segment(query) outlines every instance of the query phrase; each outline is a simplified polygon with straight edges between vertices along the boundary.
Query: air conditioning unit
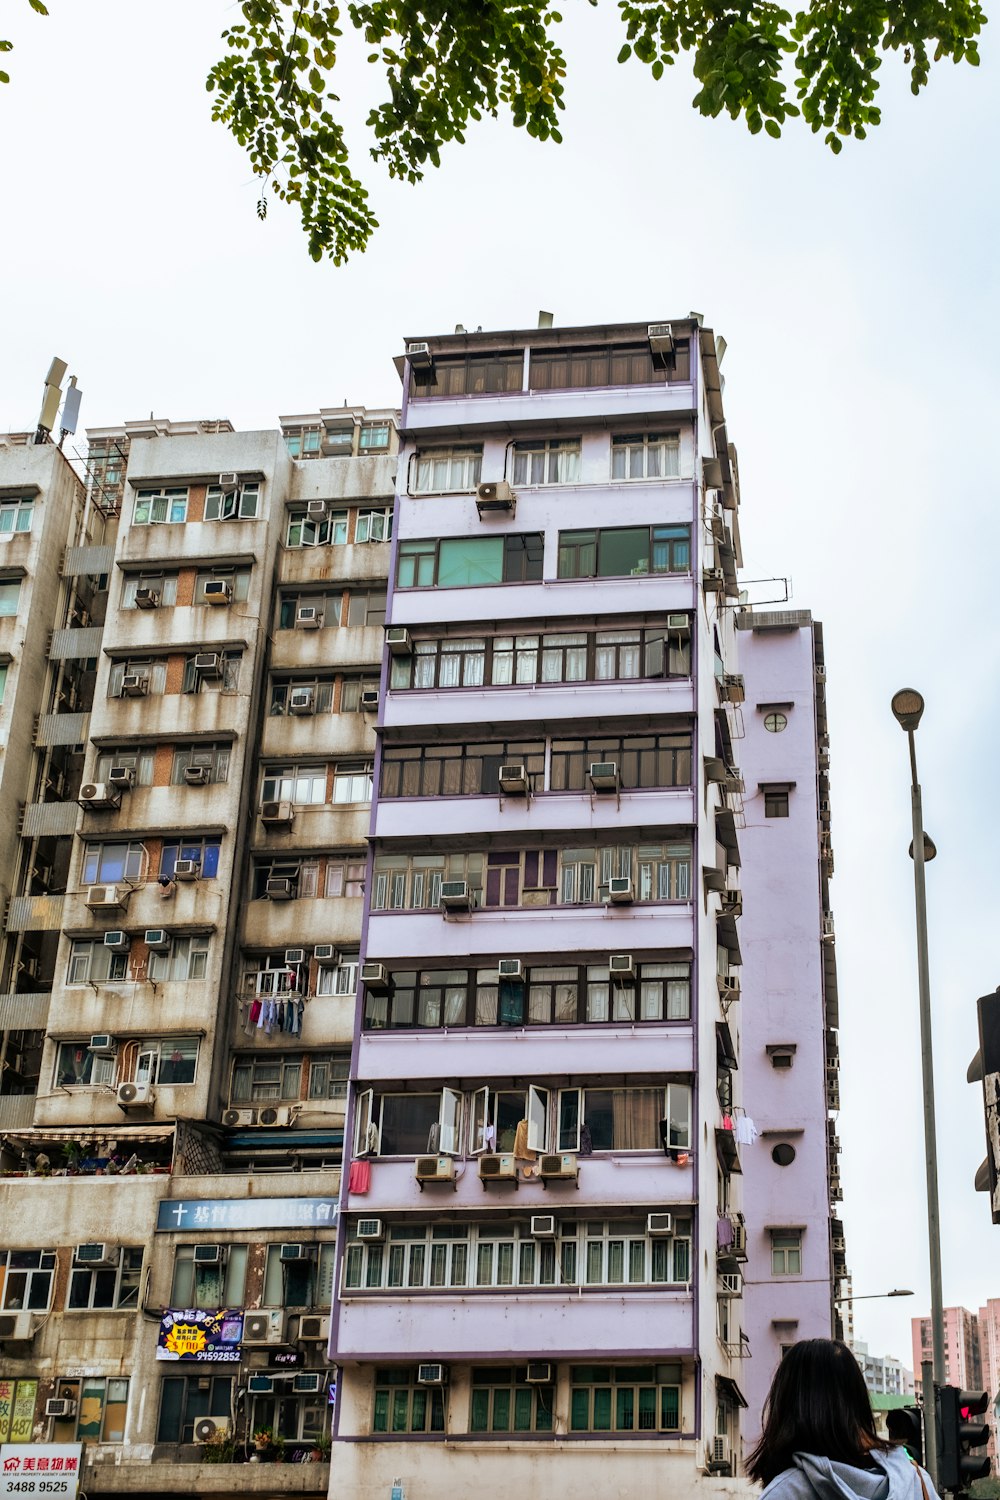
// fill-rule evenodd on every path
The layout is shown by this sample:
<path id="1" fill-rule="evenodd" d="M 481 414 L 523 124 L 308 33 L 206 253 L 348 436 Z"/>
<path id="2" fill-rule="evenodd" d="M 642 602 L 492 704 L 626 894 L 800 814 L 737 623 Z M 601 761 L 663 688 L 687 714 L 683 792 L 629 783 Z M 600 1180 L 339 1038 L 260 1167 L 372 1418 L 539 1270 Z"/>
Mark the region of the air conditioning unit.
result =
<path id="1" fill-rule="evenodd" d="M 133 673 L 127 673 L 123 675 L 121 689 L 121 696 L 134 698 L 146 696 L 149 689 L 149 677 L 143 674 Z"/>
<path id="2" fill-rule="evenodd" d="M 620 784 L 617 764 L 613 762 L 591 763 L 589 770 L 589 780 L 594 791 L 601 792 L 617 792 Z"/>
<path id="3" fill-rule="evenodd" d="M 734 918 L 742 915 L 742 893 L 736 888 L 727 888 L 721 894 L 720 913 Z"/>
<path id="4" fill-rule="evenodd" d="M 0 1343 L 13 1342 L 28 1342 L 32 1340 L 40 1325 L 36 1320 L 35 1314 L 28 1309 L 9 1313 L 0 1313 Z"/>
<path id="5" fill-rule="evenodd" d="M 88 1050 L 98 1056 L 115 1056 L 117 1049 L 116 1042 L 111 1034 L 92 1034 L 89 1041 Z"/>
<path id="6" fill-rule="evenodd" d="M 280 801 L 265 801 L 261 807 L 260 818 L 264 824 L 274 826 L 290 826 L 294 819 L 294 810 L 291 801 L 287 800 Z"/>
<path id="7" fill-rule="evenodd" d="M 77 1410 L 77 1400 L 70 1398 L 51 1398 L 45 1402 L 45 1417 L 64 1420 L 75 1417 Z"/>
<path id="8" fill-rule="evenodd" d="M 195 1264 L 220 1264 L 223 1258 L 223 1250 L 220 1244 L 199 1244 L 195 1248 L 193 1257 Z"/>
<path id="9" fill-rule="evenodd" d="M 543 1181 L 550 1180 L 578 1180 L 578 1160 L 575 1153 L 564 1153 L 553 1155 L 544 1155 L 539 1158 L 539 1175 Z"/>
<path id="10" fill-rule="evenodd" d="M 287 1127 L 292 1123 L 294 1111 L 292 1106 L 265 1106 L 258 1109 L 257 1114 L 257 1125 L 264 1127 Z"/>
<path id="11" fill-rule="evenodd" d="M 176 881 L 191 882 L 199 880 L 201 875 L 201 862 L 194 859 L 177 859 L 174 864 L 173 877 Z"/>
<path id="12" fill-rule="evenodd" d="M 169 952 L 171 947 L 171 938 L 169 932 L 164 929 L 147 929 L 144 933 L 144 941 L 148 950 L 161 953 Z"/>
<path id="13" fill-rule="evenodd" d="M 266 880 L 265 894 L 269 900 L 286 900 L 295 899 L 297 892 L 297 884 L 293 879 L 285 877 L 273 877 Z"/>
<path id="14" fill-rule="evenodd" d="M 730 1297 L 742 1297 L 743 1291 L 743 1277 L 738 1271 L 734 1273 L 721 1273 L 719 1277 L 719 1289 L 720 1295 Z"/>
<path id="15" fill-rule="evenodd" d="M 422 1385 L 435 1386 L 444 1386 L 447 1382 L 447 1367 L 439 1363 L 418 1364 L 417 1375 L 417 1383 Z"/>
<path id="16" fill-rule="evenodd" d="M 321 519 L 326 517 L 328 509 L 327 502 L 323 500 L 312 500 L 307 502 L 306 507 L 306 515 L 311 518 L 316 519 Z"/>
<path id="17" fill-rule="evenodd" d="M 835 942 L 835 928 L 833 916 L 824 916 L 822 920 L 822 941 L 829 943 Z"/>
<path id="18" fill-rule="evenodd" d="M 74 1264 L 80 1266 L 103 1267 L 116 1265 L 118 1257 L 117 1247 L 103 1242 L 89 1242 L 76 1246 L 74 1253 Z"/>
<path id="19" fill-rule="evenodd" d="M 298 1335 L 299 1341 L 327 1342 L 329 1338 L 330 1326 L 330 1316 L 310 1315 L 304 1315 L 299 1318 Z"/>
<path id="20" fill-rule="evenodd" d="M 205 1443 L 227 1436 L 231 1430 L 229 1424 L 221 1418 L 203 1417 L 194 1421 L 193 1436 L 198 1443 Z"/>
<path id="21" fill-rule="evenodd" d="M 384 1225 L 382 1220 L 377 1218 L 365 1218 L 358 1221 L 356 1228 L 357 1239 L 363 1241 L 381 1242 L 384 1238 Z"/>
<path id="22" fill-rule="evenodd" d="M 377 712 L 379 705 L 379 693 L 378 689 L 366 689 L 361 691 L 360 696 L 360 707 L 363 712 Z"/>
<path id="23" fill-rule="evenodd" d="M 257 1373 L 249 1373 L 247 1381 L 247 1390 L 250 1395 L 265 1395 L 273 1393 L 275 1388 L 275 1377 L 269 1374 Z"/>
<path id="24" fill-rule="evenodd" d="M 133 767 L 120 765 L 111 767 L 108 773 L 108 784 L 121 790 L 131 790 L 135 780 L 135 771 Z"/>
<path id="25" fill-rule="evenodd" d="M 120 806 L 121 794 L 115 787 L 104 783 L 85 783 L 81 786 L 78 798 L 79 804 L 86 809 L 114 809 Z"/>
<path id="26" fill-rule="evenodd" d="M 477 506 L 480 516 L 492 513 L 504 513 L 513 514 L 515 510 L 516 497 L 509 483 L 503 479 L 498 481 L 480 483 L 477 487 Z"/>
<path id="27" fill-rule="evenodd" d="M 479 1177 L 484 1183 L 488 1181 L 517 1181 L 517 1164 L 512 1154 L 489 1154 L 479 1156 Z"/>
<path id="28" fill-rule="evenodd" d="M 301 605 L 296 608 L 295 623 L 295 628 L 312 629 L 318 629 L 323 625 L 324 615 L 323 609 L 317 606 Z"/>
<path id="29" fill-rule="evenodd" d="M 554 1215 L 532 1215 L 530 1221 L 530 1234 L 533 1239 L 543 1239 L 550 1240 L 556 1238 L 557 1228 L 557 1221 Z"/>
<path id="30" fill-rule="evenodd" d="M 525 966 L 521 959 L 500 959 L 498 966 L 498 976 L 500 980 L 522 981 L 525 977 Z"/>
<path id="31" fill-rule="evenodd" d="M 89 909 L 121 910 L 125 907 L 129 892 L 122 889 L 115 885 L 101 885 L 88 888 L 86 902 Z"/>
<path id="32" fill-rule="evenodd" d="M 231 603 L 233 595 L 232 585 L 224 579 L 210 579 L 204 583 L 202 592 L 205 604 L 225 607 Z"/>
<path id="33" fill-rule="evenodd" d="M 733 1221 L 733 1239 L 729 1248 L 731 1254 L 738 1254 L 745 1255 L 747 1250 L 746 1227 L 744 1223 L 740 1221 Z"/>
<path id="34" fill-rule="evenodd" d="M 646 1234 L 651 1237 L 662 1237 L 674 1235 L 672 1214 L 668 1212 L 650 1212 L 647 1217 Z"/>
<path id="35" fill-rule="evenodd" d="M 499 775 L 499 785 L 502 792 L 508 795 L 526 796 L 530 793 L 531 787 L 529 775 L 525 765 L 513 763 L 500 766 Z"/>
<path id="36" fill-rule="evenodd" d="M 288 700 L 288 713 L 298 715 L 312 715 L 315 711 L 315 695 L 312 687 L 299 687 L 290 689 Z"/>
<path id="37" fill-rule="evenodd" d="M 136 589 L 135 596 L 135 607 L 142 609 L 153 609 L 160 606 L 160 591 L 149 588 L 141 587 Z"/>
<path id="38" fill-rule="evenodd" d="M 218 487 L 223 495 L 233 494 L 237 492 L 239 488 L 239 477 L 237 473 L 233 472 L 225 472 L 219 474 L 218 483 Z"/>
<path id="39" fill-rule="evenodd" d="M 634 892 L 631 877 L 612 877 L 608 883 L 608 900 L 614 904 L 631 904 L 634 899 Z"/>
<path id="40" fill-rule="evenodd" d="M 116 1101 L 119 1106 L 124 1109 L 146 1107 L 152 1107 L 156 1097 L 155 1092 L 148 1082 L 125 1082 L 118 1085 L 116 1092 Z"/>
<path id="41" fill-rule="evenodd" d="M 611 978 L 621 981 L 633 981 L 636 976 L 636 968 L 633 954 L 611 954 L 609 958 L 609 972 Z"/>
<path id="42" fill-rule="evenodd" d="M 284 962 L 290 966 L 297 966 L 306 962 L 306 950 L 303 948 L 289 948 L 284 951 Z"/>
<path id="43" fill-rule="evenodd" d="M 670 355 L 674 349 L 674 341 L 672 325 L 668 324 L 650 324 L 647 331 L 651 353 L 661 355 Z"/>
<path id="44" fill-rule="evenodd" d="M 553 1383 L 553 1367 L 551 1363 L 545 1362 L 529 1362 L 527 1366 L 526 1377 L 527 1384 L 543 1385 Z"/>
<path id="45" fill-rule="evenodd" d="M 380 962 L 367 962 L 362 965 L 361 972 L 361 981 L 370 991 L 379 992 L 387 990 L 390 985 L 390 975 L 386 966 Z"/>
<path id="46" fill-rule="evenodd" d="M 244 1316 L 242 1341 L 244 1345 L 271 1345 L 283 1342 L 283 1316 L 281 1310 L 276 1309 L 263 1312 L 246 1312 Z"/>
<path id="47" fill-rule="evenodd" d="M 720 679 L 722 695 L 725 701 L 735 704 L 742 704 L 745 700 L 745 678 L 740 674 L 726 673 Z"/>
<path id="48" fill-rule="evenodd" d="M 280 1262 L 285 1263 L 298 1263 L 315 1259 L 315 1245 L 304 1243 L 282 1243 L 280 1247 Z"/>
<path id="49" fill-rule="evenodd" d="M 127 933 L 121 930 L 108 930 L 103 937 L 103 945 L 115 952 L 128 952 L 130 947 L 130 939 Z"/>
<path id="50" fill-rule="evenodd" d="M 406 356 L 412 368 L 430 368 L 433 363 L 433 357 L 428 343 L 423 341 L 406 344 Z"/>
<path id="51" fill-rule="evenodd" d="M 732 1457 L 729 1439 L 722 1436 L 714 1436 L 711 1440 L 707 1465 L 709 1472 L 725 1475 L 732 1475 Z"/>
<path id="52" fill-rule="evenodd" d="M 334 965 L 336 958 L 336 947 L 332 944 L 317 944 L 314 949 L 314 955 L 318 963 L 326 965 Z"/>
<path id="53" fill-rule="evenodd" d="M 229 1128 L 248 1127 L 256 1125 L 257 1113 L 255 1109 L 243 1109 L 231 1108 L 224 1111 L 222 1115 L 222 1124 Z"/>
<path id="54" fill-rule="evenodd" d="M 666 620 L 666 626 L 669 631 L 686 631 L 690 629 L 691 623 L 690 616 L 684 613 L 668 613 Z"/>
<path id="55" fill-rule="evenodd" d="M 471 910 L 473 903 L 473 893 L 467 881 L 460 880 L 442 882 L 441 886 L 440 903 L 445 910 Z"/>
<path id="56" fill-rule="evenodd" d="M 201 676 L 207 678 L 217 678 L 221 676 L 222 670 L 222 658 L 218 652 L 203 652 L 195 655 L 193 664 L 194 670 Z"/>
<path id="57" fill-rule="evenodd" d="M 417 1181 L 422 1184 L 426 1182 L 455 1182 L 455 1160 L 449 1156 L 429 1156 L 427 1157 L 417 1157 L 415 1165 L 415 1176 Z"/>
<path id="58" fill-rule="evenodd" d="M 199 786 L 209 784 L 211 779 L 211 772 L 209 767 L 192 765 L 184 768 L 183 775 L 185 784 L 192 786 Z"/>
<path id="59" fill-rule="evenodd" d="M 320 1372 L 301 1372 L 293 1375 L 292 1382 L 292 1391 L 296 1394 L 304 1394 L 317 1393 L 323 1390 L 325 1376 Z"/>
<path id="60" fill-rule="evenodd" d="M 409 631 L 404 627 L 388 627 L 385 632 L 385 643 L 391 655 L 408 656 L 412 654 L 413 644 Z"/>

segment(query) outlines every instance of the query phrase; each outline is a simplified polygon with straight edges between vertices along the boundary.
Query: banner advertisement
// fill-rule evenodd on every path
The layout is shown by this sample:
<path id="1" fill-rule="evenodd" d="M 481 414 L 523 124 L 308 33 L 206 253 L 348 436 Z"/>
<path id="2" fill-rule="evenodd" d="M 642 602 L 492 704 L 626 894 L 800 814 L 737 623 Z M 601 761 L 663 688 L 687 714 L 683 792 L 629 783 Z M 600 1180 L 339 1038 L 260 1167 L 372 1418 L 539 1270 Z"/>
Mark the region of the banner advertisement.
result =
<path id="1" fill-rule="evenodd" d="M 199 1362 L 239 1362 L 243 1327 L 243 1310 L 167 1309 L 162 1315 L 156 1351 L 157 1360 Z"/>
<path id="2" fill-rule="evenodd" d="M 78 1494 L 82 1444 L 4 1444 L 0 1448 L 0 1497 L 47 1496 L 58 1496 L 60 1500 L 70 1500 Z"/>

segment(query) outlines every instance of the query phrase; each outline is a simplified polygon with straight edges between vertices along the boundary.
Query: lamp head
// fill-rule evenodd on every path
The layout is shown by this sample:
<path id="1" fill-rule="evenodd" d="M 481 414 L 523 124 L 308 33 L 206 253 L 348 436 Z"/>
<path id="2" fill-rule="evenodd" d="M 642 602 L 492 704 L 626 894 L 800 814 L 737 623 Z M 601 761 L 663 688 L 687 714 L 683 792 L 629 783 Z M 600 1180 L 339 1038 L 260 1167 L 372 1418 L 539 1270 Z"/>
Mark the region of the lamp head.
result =
<path id="1" fill-rule="evenodd" d="M 921 694 L 913 689 L 903 689 L 895 693 L 891 701 L 891 710 L 898 723 L 907 732 L 915 731 L 918 726 L 924 710 L 924 700 Z"/>

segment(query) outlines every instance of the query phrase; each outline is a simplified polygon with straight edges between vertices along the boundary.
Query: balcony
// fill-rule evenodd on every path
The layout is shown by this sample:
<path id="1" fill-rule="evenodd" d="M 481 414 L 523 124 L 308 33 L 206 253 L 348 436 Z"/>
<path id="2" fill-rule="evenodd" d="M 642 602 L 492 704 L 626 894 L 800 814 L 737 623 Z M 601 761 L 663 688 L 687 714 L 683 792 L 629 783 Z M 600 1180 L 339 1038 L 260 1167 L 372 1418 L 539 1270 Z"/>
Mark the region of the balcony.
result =
<path id="1" fill-rule="evenodd" d="M 49 714 L 41 715 L 38 720 L 35 737 L 35 746 L 76 745 L 83 745 L 89 736 L 90 715 L 87 711 L 83 713 Z"/>
<path id="2" fill-rule="evenodd" d="M 531 798 L 504 796 L 499 814 L 497 796 L 435 797 L 380 801 L 374 835 L 380 839 L 424 835 L 441 837 L 509 832 L 539 835 L 542 830 L 575 833 L 587 829 L 596 831 L 672 827 L 692 824 L 695 820 L 694 796 L 689 788 L 675 789 L 652 789 L 600 797 L 583 794 L 544 794 Z"/>
<path id="3" fill-rule="evenodd" d="M 149 650 L 179 650 L 185 642 L 194 650 L 207 650 L 229 646 L 246 645 L 260 627 L 260 603 L 248 602 L 227 607 L 187 605 L 153 609 L 120 609 L 109 613 L 104 633 L 103 648 L 108 651 L 140 653 Z"/>
<path id="4" fill-rule="evenodd" d="M 679 381 L 653 385 L 641 385 L 430 398 L 409 397 L 405 419 L 407 435 L 431 434 L 438 437 L 461 434 L 467 441 L 469 433 L 485 427 L 494 427 L 503 432 L 538 423 L 539 431 L 554 429 L 560 423 L 586 424 L 610 419 L 678 416 L 694 413 L 693 385 Z"/>
<path id="5" fill-rule="evenodd" d="M 187 563 L 197 561 L 260 561 L 267 539 L 267 519 L 233 519 L 225 521 L 174 523 L 128 526 L 121 539 L 118 561 L 122 564 L 134 564 L 150 561 L 183 560 Z"/>
<path id="6" fill-rule="evenodd" d="M 651 1050 L 655 1050 L 657 1071 L 687 1073 L 695 1068 L 693 1032 L 689 1024 L 631 1026 L 611 1023 L 603 1026 L 506 1028 L 500 1034 L 495 1028 L 410 1031 L 369 1030 L 361 1034 L 357 1076 L 371 1084 L 403 1078 L 437 1080 L 443 1077 L 490 1078 L 508 1069 L 523 1077 L 592 1076 L 608 1072 L 609 1050 L 613 1052 L 615 1072 L 645 1072 L 649 1068 Z"/>
<path id="7" fill-rule="evenodd" d="M 95 577 L 105 574 L 110 574 L 113 568 L 115 548 L 113 544 L 71 547 L 66 549 L 62 569 L 63 577 L 91 576 Z"/>
<path id="8" fill-rule="evenodd" d="M 46 896 L 16 896 L 11 899 L 7 916 L 6 927 L 9 932 L 44 931 L 57 931 L 62 927 L 65 898 L 61 895 Z"/>
<path id="9" fill-rule="evenodd" d="M 694 690 L 690 679 L 661 679 L 591 683 L 547 684 L 477 688 L 397 690 L 388 692 L 383 711 L 385 727 L 403 727 L 554 722 L 561 718 L 600 720 L 631 716 L 689 714 L 694 711 Z"/>
<path id="10" fill-rule="evenodd" d="M 75 832 L 80 814 L 79 804 L 74 800 L 30 803 L 25 806 L 20 833 L 26 838 L 70 836 Z"/>
<path id="11" fill-rule="evenodd" d="M 47 1027 L 51 998 L 50 992 L 15 992 L 0 994 L 0 1032 L 11 1030 L 35 1030 L 44 1031 Z"/>
<path id="12" fill-rule="evenodd" d="M 338 670 L 381 666 L 385 630 L 375 625 L 354 627 L 326 627 L 314 630 L 298 628 L 276 630 L 273 637 L 271 667 L 273 672 L 292 670 L 304 671 L 309 668 Z"/>

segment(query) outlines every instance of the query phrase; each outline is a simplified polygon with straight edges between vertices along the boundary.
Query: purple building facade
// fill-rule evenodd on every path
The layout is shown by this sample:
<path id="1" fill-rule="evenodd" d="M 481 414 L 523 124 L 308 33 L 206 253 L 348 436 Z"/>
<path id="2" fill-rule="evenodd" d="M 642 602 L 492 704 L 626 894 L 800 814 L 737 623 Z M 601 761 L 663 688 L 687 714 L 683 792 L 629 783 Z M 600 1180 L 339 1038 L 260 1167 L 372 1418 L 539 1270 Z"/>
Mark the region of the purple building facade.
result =
<path id="1" fill-rule="evenodd" d="M 399 367 L 404 389 L 357 1023 L 353 1050 L 331 1339 L 339 1377 L 332 1463 L 338 1497 L 356 1500 L 399 1483 L 406 1498 L 464 1495 L 483 1482 L 502 1500 L 541 1484 L 593 1484 L 595 1455 L 613 1456 L 615 1495 L 648 1495 L 651 1458 L 664 1492 L 740 1472 L 753 1328 L 764 1328 L 761 1367 L 777 1352 L 771 1325 L 791 1279 L 828 1278 L 795 1304 L 799 1335 L 831 1329 L 825 1129 L 812 1140 L 812 1113 L 826 1117 L 822 1013 L 795 1031 L 790 1000 L 775 1033 L 748 1014 L 740 869 L 769 851 L 752 826 L 740 737 L 760 756 L 797 736 L 758 738 L 737 655 L 744 643 L 763 677 L 772 659 L 753 631 L 738 631 L 739 477 L 724 418 L 715 334 L 695 316 L 664 323 L 464 335 L 410 341 Z M 807 1271 L 789 1272 L 759 1315 L 743 1277 L 748 1255 L 766 1278 L 775 1213 L 751 1198 L 763 1147 L 741 1145 L 748 1034 L 755 1049 L 795 1042 L 794 1089 L 809 1082 L 817 1096 L 774 1115 L 785 1136 L 809 1113 L 809 1147 L 792 1176 L 775 1166 L 772 1193 L 792 1181 L 808 1202 Z M 820 992 L 823 950 L 818 886 L 812 916 L 797 908 L 793 944 L 813 949 L 800 979 Z M 782 936 L 769 873 L 752 882 L 760 947 Z M 816 866 L 815 722 L 811 767 L 774 772 L 808 796 Z M 753 1078 L 772 1087 L 771 1064 L 753 1058 Z M 782 969 L 776 994 L 800 982 Z M 757 1122 L 772 1125 L 761 1093 Z"/>

